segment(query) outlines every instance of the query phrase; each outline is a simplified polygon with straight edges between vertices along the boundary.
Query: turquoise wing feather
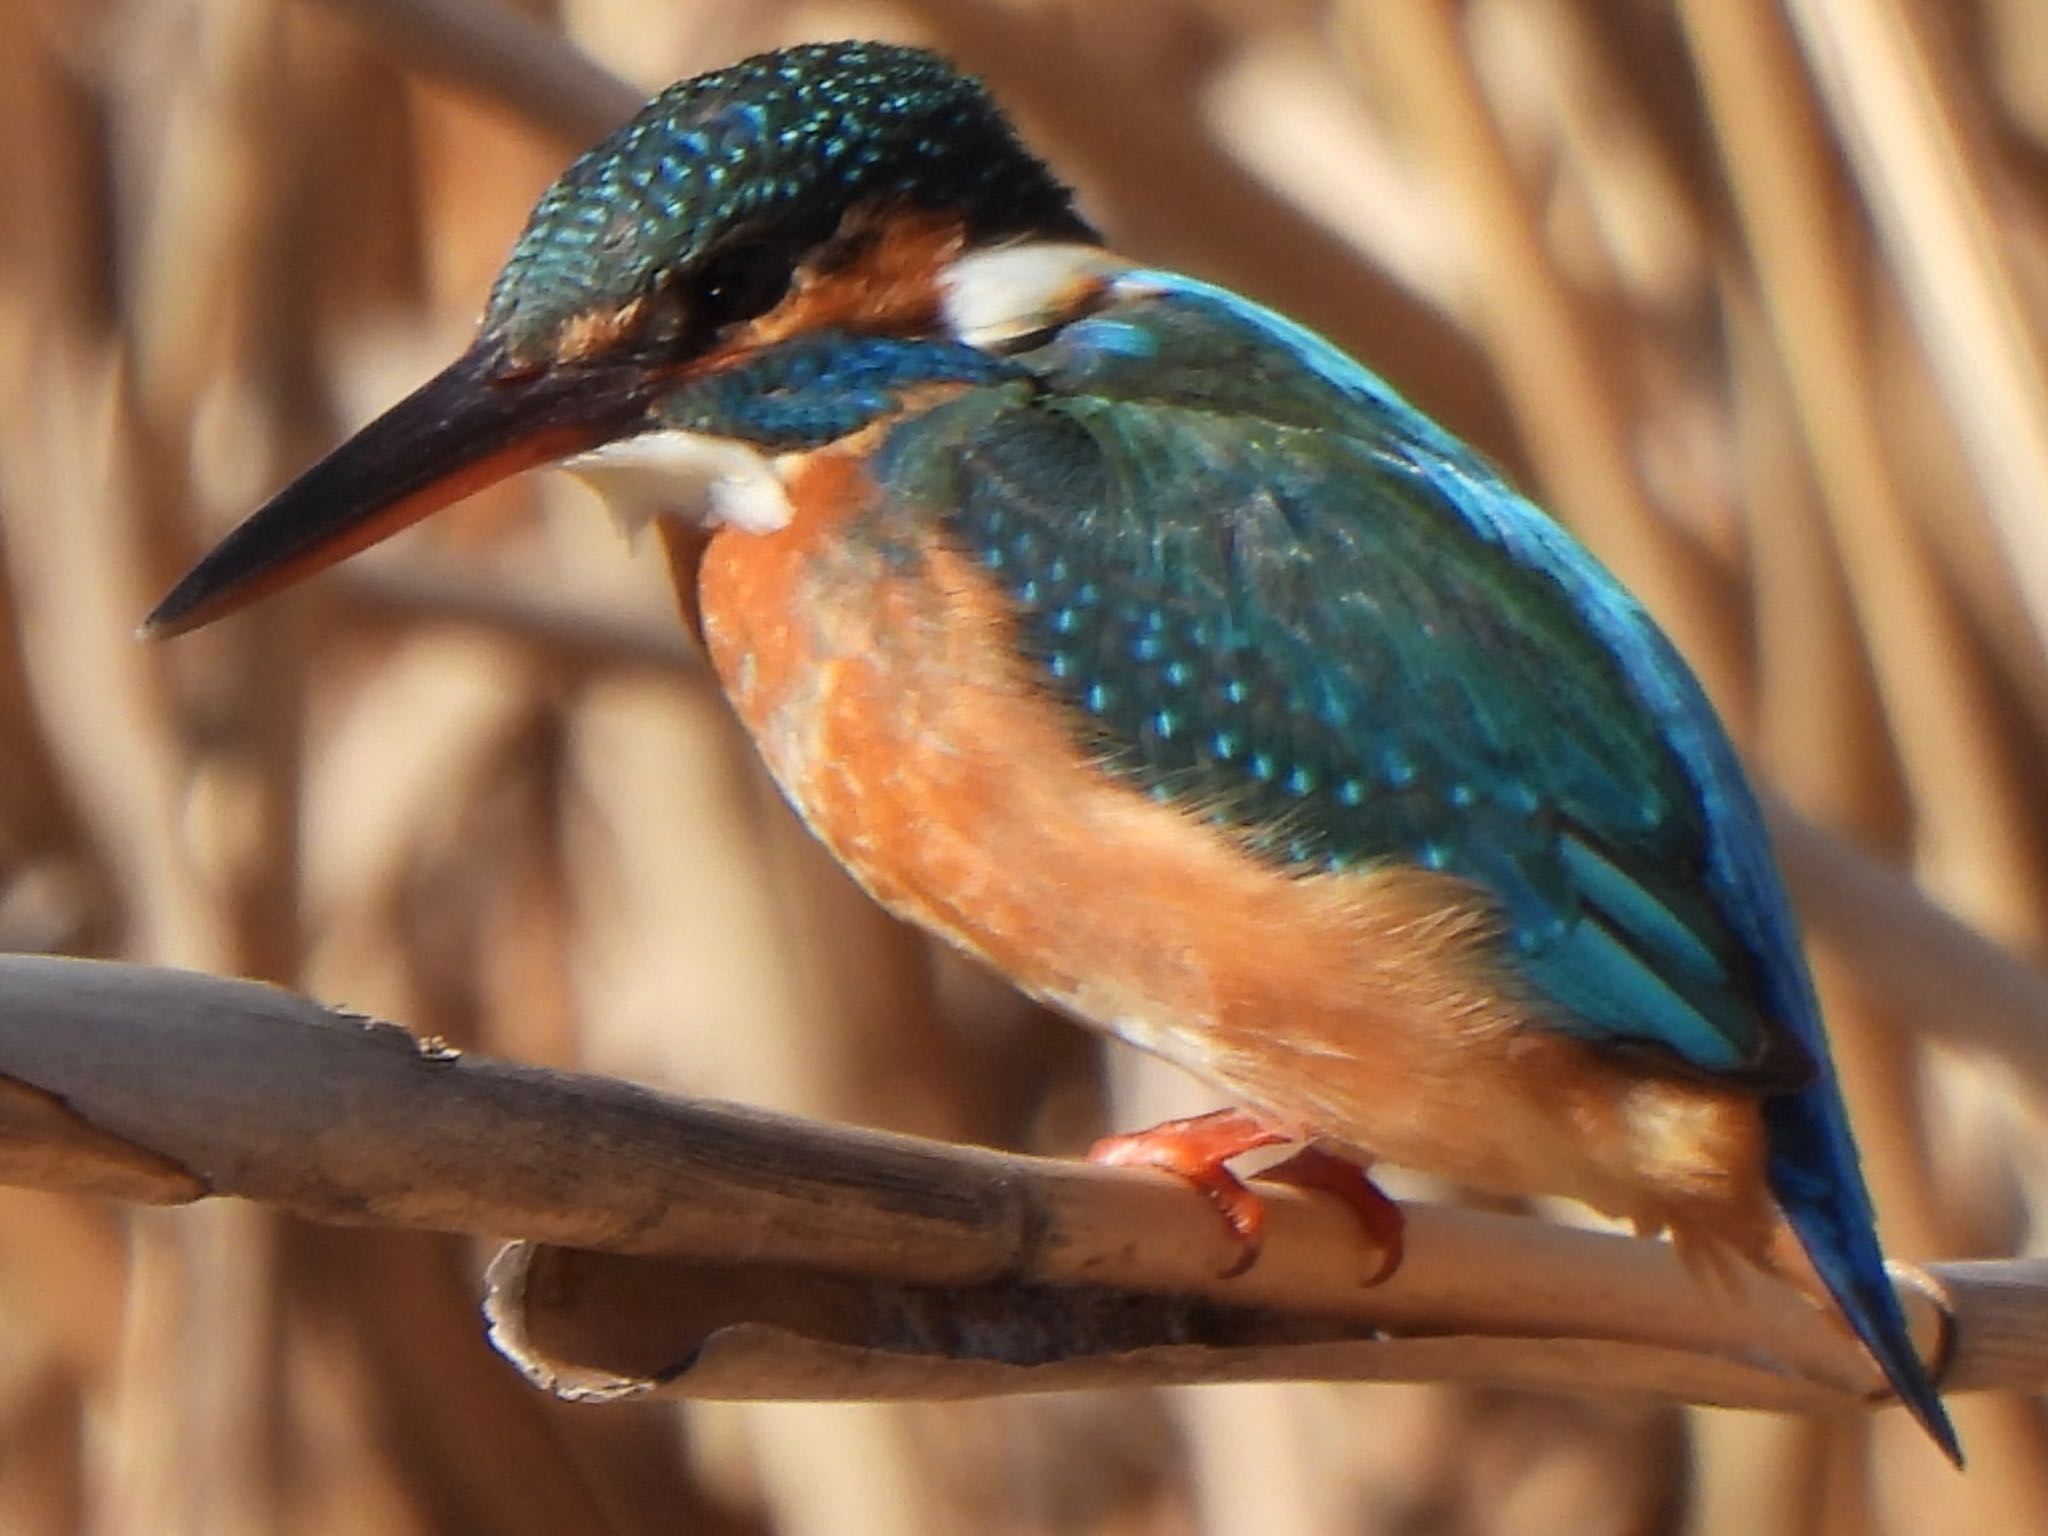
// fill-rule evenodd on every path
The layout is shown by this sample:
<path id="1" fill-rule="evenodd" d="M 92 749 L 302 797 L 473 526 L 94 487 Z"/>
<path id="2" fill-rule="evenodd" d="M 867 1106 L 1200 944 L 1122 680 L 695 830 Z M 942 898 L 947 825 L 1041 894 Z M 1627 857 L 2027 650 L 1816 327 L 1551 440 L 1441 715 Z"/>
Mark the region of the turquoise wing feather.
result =
<path id="1" fill-rule="evenodd" d="M 1038 387 L 980 392 L 897 430 L 883 471 L 925 504 L 947 508 L 953 534 L 1001 580 L 1018 606 L 1026 645 L 1103 764 L 1154 794 L 1240 828 L 1275 863 L 1305 871 L 1404 862 L 1469 878 L 1493 896 L 1515 964 L 1562 1030 L 1658 1056 L 1670 1067 L 1788 1085 L 1811 1075 L 1809 1056 L 1761 1007 L 1757 958 L 1708 888 L 1713 833 L 1697 787 L 1612 648 L 1585 623 L 1579 595 L 1458 505 L 1467 486 L 1511 497 L 1480 463 L 1390 396 L 1326 377 L 1202 291 L 1145 292 L 1134 295 L 1021 358 Z"/>
<path id="2" fill-rule="evenodd" d="M 890 498 L 936 516 L 1007 588 L 1041 675 L 1108 772 L 1241 830 L 1267 858 L 1302 872 L 1399 860 L 1460 875 L 1491 893 L 1517 969 L 1563 1031 L 1642 1057 L 1646 1066 L 1749 1082 L 1761 1092 L 1769 1185 L 1830 1292 L 1916 1418 L 1958 1463 L 1958 1440 L 1892 1293 L 1805 962 L 1755 798 L 1711 707 L 1677 654 L 1629 595 L 1555 523 L 1369 372 L 1302 329 L 1232 294 L 1173 274 L 1137 271 L 1120 281 L 1108 305 L 1019 358 L 1033 381 L 980 387 L 895 429 L 876 467 Z"/>

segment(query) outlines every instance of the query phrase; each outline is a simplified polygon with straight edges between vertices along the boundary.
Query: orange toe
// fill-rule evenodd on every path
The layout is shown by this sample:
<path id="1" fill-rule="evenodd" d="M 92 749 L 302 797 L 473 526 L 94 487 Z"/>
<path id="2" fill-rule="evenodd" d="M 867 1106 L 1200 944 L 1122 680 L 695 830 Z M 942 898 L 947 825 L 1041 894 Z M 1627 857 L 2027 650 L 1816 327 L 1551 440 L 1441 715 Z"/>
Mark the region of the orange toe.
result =
<path id="1" fill-rule="evenodd" d="M 1329 1194 L 1343 1201 L 1357 1217 L 1367 1238 L 1382 1255 L 1380 1267 L 1365 1283 L 1378 1284 L 1391 1277 L 1400 1265 L 1404 1252 L 1405 1220 L 1400 1206 L 1374 1184 L 1364 1166 L 1310 1146 L 1259 1174 L 1262 1179 Z"/>
<path id="2" fill-rule="evenodd" d="M 1231 1157 L 1290 1139 L 1240 1110 L 1225 1110 L 1165 1123 L 1145 1131 L 1102 1138 L 1091 1147 L 1087 1160 L 1107 1166 L 1147 1167 L 1169 1172 L 1189 1182 L 1213 1204 L 1239 1245 L 1239 1258 L 1224 1272 L 1226 1276 L 1242 1273 L 1256 1261 L 1263 1243 L 1265 1212 L 1263 1201 L 1224 1166 Z"/>

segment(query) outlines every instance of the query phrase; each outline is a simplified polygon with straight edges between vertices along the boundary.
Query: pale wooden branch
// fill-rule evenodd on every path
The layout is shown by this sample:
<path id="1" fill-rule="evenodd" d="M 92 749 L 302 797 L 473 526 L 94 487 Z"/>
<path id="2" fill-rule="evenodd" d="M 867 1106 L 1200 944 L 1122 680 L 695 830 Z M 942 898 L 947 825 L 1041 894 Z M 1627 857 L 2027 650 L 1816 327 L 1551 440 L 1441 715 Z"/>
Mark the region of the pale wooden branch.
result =
<path id="1" fill-rule="evenodd" d="M 1316 1197 L 1274 1188 L 1267 1250 L 1247 1273 L 1225 1278 L 1233 1247 L 1202 1198 L 1166 1177 L 914 1140 L 664 1095 L 617 1080 L 484 1061 L 265 986 L 140 967 L 13 955 L 0 962 L 0 1180 L 161 1204 L 221 1194 L 259 1200 L 323 1222 L 391 1224 L 526 1238 L 496 1265 L 491 1308 L 497 1337 L 531 1375 L 572 1396 L 666 1389 L 712 1396 L 940 1397 L 1097 1384 L 1246 1379 L 1478 1379 L 1816 1412 L 1846 1412 L 1877 1391 L 1864 1356 L 1799 1294 L 1758 1277 L 1702 1290 L 1663 1245 L 1519 1218 L 1421 1205 L 1408 1207 L 1408 1256 L 1392 1281 L 1365 1286 L 1376 1260 L 1349 1214 Z M 2048 1384 L 2048 1261 L 1938 1266 L 1901 1287 L 1923 1340 L 1956 1387 L 2038 1391 Z"/>

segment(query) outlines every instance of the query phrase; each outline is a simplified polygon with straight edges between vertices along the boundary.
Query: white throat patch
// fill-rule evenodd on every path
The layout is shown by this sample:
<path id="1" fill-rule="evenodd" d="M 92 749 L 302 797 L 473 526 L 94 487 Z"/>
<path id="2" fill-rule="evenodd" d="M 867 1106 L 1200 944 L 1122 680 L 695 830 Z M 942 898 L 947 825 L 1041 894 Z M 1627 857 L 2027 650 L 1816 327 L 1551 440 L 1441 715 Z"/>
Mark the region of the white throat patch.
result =
<path id="1" fill-rule="evenodd" d="M 586 482 L 601 495 L 623 531 L 632 537 L 659 515 L 675 516 L 708 527 L 730 525 L 752 533 L 769 533 L 788 525 L 792 511 L 779 459 L 772 459 L 753 446 L 725 438 L 671 429 L 642 433 L 560 460 L 558 466 Z"/>
<path id="2" fill-rule="evenodd" d="M 1074 243 L 1036 242 L 968 252 L 954 261 L 940 277 L 944 321 L 958 340 L 985 350 L 1000 351 L 1079 314 L 1088 307 L 1103 286 L 1130 265 L 1095 246 Z"/>
<path id="3" fill-rule="evenodd" d="M 624 532 L 632 536 L 658 516 L 675 516 L 706 526 L 730 525 L 757 534 L 784 528 L 793 516 L 783 473 L 795 455 L 771 457 L 748 443 L 670 428 L 643 433 L 562 459 L 556 466 L 582 479 L 601 495 Z M 941 277 L 943 316 L 952 334 L 963 343 L 993 351 L 1012 346 L 1086 311 L 1106 284 L 1130 266 L 1096 247 L 1077 243 L 1037 242 L 971 252 L 954 261 Z"/>

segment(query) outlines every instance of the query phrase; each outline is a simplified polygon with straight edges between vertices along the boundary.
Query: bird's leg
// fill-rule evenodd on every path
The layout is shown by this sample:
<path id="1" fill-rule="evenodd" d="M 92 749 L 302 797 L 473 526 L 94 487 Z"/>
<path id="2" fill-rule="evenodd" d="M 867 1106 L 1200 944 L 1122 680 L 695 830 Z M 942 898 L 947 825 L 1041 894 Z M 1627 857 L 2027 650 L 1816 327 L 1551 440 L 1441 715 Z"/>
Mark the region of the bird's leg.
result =
<path id="1" fill-rule="evenodd" d="M 1225 1274 L 1240 1274 L 1255 1262 L 1262 1246 L 1265 1217 L 1264 1203 L 1224 1166 L 1228 1160 L 1249 1151 L 1286 1142 L 1289 1138 L 1241 1110 L 1226 1109 L 1192 1117 L 1169 1121 L 1144 1131 L 1106 1137 L 1095 1142 L 1087 1154 L 1088 1161 L 1108 1166 L 1156 1168 L 1183 1178 L 1209 1199 L 1240 1246 L 1239 1256 Z"/>
<path id="2" fill-rule="evenodd" d="M 1366 1166 L 1310 1146 L 1257 1175 L 1261 1179 L 1334 1195 L 1350 1208 L 1362 1226 L 1368 1240 L 1382 1256 L 1378 1270 L 1364 1283 L 1376 1285 L 1390 1278 L 1399 1267 L 1403 1257 L 1405 1222 L 1400 1206 L 1373 1183 Z"/>
<path id="3" fill-rule="evenodd" d="M 1241 1110 L 1226 1109 L 1100 1140 L 1089 1150 L 1088 1159 L 1102 1165 L 1148 1167 L 1170 1172 L 1188 1181 L 1211 1201 L 1240 1245 L 1240 1256 L 1226 1274 L 1240 1274 L 1256 1261 L 1264 1240 L 1265 1206 L 1256 1194 L 1224 1166 L 1233 1156 L 1293 1139 Z M 1309 1146 L 1257 1177 L 1335 1195 L 1356 1214 L 1370 1242 L 1384 1257 L 1368 1284 L 1384 1280 L 1398 1267 L 1402 1253 L 1403 1222 L 1399 1207 L 1374 1185 L 1362 1166 Z"/>

